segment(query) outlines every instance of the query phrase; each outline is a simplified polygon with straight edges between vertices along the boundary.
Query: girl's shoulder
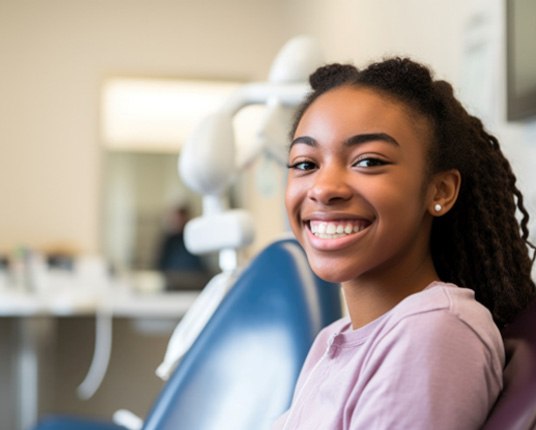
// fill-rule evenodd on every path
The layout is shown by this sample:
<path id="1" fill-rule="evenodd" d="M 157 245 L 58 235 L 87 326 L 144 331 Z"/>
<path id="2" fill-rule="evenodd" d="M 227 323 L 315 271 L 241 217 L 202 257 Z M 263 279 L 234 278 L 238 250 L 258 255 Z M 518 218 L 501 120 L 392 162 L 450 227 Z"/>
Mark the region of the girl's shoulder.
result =
<path id="1" fill-rule="evenodd" d="M 407 297 L 385 314 L 363 327 L 356 330 L 352 329 L 349 317 L 344 317 L 323 328 L 316 337 L 313 348 L 320 356 L 334 341 L 338 344 L 347 346 L 360 345 L 368 341 L 374 343 L 386 337 L 394 336 L 398 339 L 402 337 L 411 341 L 427 335 L 434 336 L 439 339 L 443 336 L 465 333 L 474 338 L 475 336 L 491 350 L 502 350 L 502 338 L 489 310 L 475 299 L 474 291 L 466 288 L 462 288 L 450 283 L 434 282 L 425 289 Z"/>
<path id="2" fill-rule="evenodd" d="M 397 326 L 406 325 L 410 322 L 412 327 L 421 327 L 426 331 L 447 335 L 451 333 L 470 332 L 489 348 L 495 350 L 502 349 L 502 340 L 500 332 L 494 321 L 490 311 L 475 299 L 474 291 L 470 289 L 459 287 L 453 284 L 440 282 L 434 282 L 425 289 L 406 298 L 390 311 L 382 330 L 389 330 Z"/>
<path id="3" fill-rule="evenodd" d="M 432 283 L 423 290 L 407 297 L 390 311 L 391 315 L 400 318 L 415 315 L 424 315 L 436 312 L 445 312 L 463 320 L 474 320 L 478 319 L 493 322 L 492 316 L 488 309 L 478 302 L 475 298 L 475 294 L 473 290 L 466 288 L 459 287 L 455 284 L 436 281 Z"/>

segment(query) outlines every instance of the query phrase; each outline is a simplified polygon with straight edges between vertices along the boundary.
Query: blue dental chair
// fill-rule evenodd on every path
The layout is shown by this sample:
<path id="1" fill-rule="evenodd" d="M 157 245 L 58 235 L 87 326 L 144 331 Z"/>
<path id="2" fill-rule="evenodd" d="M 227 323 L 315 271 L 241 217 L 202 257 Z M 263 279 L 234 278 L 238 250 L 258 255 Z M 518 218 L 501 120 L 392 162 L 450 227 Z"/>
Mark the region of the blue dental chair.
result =
<path id="1" fill-rule="evenodd" d="M 240 275 L 231 289 L 162 389 L 143 425 L 143 430 L 269 430 L 273 421 L 289 406 L 298 375 L 311 343 L 320 329 L 341 316 L 342 310 L 339 287 L 316 278 L 309 267 L 302 249 L 295 241 L 286 239 L 275 242 L 263 250 Z M 60 416 L 43 419 L 34 430 L 124 430 L 124 427 L 114 424 Z"/>

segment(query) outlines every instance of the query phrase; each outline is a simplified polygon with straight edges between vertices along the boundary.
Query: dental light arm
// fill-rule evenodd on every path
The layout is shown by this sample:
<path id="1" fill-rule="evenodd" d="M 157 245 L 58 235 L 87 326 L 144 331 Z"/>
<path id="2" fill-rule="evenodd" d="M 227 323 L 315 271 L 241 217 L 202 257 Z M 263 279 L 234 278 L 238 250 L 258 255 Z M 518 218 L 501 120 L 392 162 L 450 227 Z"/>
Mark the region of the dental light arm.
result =
<path id="1" fill-rule="evenodd" d="M 204 119 L 195 130 L 182 149 L 178 169 L 181 177 L 185 184 L 203 196 L 203 215 L 187 224 L 185 231 L 185 242 L 188 249 L 195 254 L 220 251 L 220 265 L 223 271 L 236 269 L 236 257 L 230 257 L 231 253 L 251 243 L 253 239 L 253 223 L 246 212 L 239 210 L 229 210 L 227 191 L 237 175 L 262 153 L 267 153 L 283 164 L 286 159 L 286 146 L 289 109 L 298 105 L 309 90 L 308 75 L 323 62 L 323 55 L 315 40 L 305 36 L 299 36 L 289 41 L 279 52 L 272 65 L 268 81 L 247 84 L 235 91 L 217 111 Z M 236 147 L 233 117 L 244 107 L 253 104 L 263 104 L 267 105 L 261 128 L 257 134 L 257 139 L 244 147 Z M 220 217 L 225 212 L 225 218 Z"/>

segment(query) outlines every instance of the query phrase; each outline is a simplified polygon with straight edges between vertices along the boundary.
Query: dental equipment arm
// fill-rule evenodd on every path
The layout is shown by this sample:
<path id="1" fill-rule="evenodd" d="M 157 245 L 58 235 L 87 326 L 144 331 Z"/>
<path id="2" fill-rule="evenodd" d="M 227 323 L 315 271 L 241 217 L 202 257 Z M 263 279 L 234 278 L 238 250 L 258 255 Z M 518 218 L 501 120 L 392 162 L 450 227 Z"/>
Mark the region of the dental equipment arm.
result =
<path id="1" fill-rule="evenodd" d="M 229 210 L 227 191 L 239 172 L 243 170 L 255 159 L 266 152 L 282 164 L 286 163 L 288 110 L 297 106 L 309 91 L 308 76 L 317 67 L 323 63 L 323 55 L 315 40 L 305 36 L 299 36 L 287 42 L 277 55 L 272 65 L 268 81 L 246 84 L 233 93 L 220 109 L 203 120 L 183 147 L 178 165 L 180 175 L 186 185 L 203 196 L 203 215 L 187 223 L 184 234 L 186 247 L 194 254 L 219 252 L 222 274 L 216 276 L 201 293 L 196 304 L 188 311 L 171 336 L 163 363 L 157 368 L 157 375 L 166 380 L 182 357 L 193 343 L 233 284 L 234 278 L 239 268 L 237 251 L 253 242 L 254 230 L 252 217 L 247 211 L 239 209 Z M 244 107 L 253 104 L 265 104 L 267 108 L 256 140 L 244 148 L 238 148 L 235 143 L 235 135 L 233 127 L 233 117 Z"/>

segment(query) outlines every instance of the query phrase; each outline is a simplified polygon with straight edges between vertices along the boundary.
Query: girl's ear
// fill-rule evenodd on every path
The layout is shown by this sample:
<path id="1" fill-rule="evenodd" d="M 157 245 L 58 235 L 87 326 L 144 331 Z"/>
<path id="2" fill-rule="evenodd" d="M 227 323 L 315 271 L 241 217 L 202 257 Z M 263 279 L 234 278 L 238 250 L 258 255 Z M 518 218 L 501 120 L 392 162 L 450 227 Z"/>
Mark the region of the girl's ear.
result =
<path id="1" fill-rule="evenodd" d="M 461 183 L 461 176 L 459 170 L 453 169 L 434 174 L 431 183 L 431 197 L 428 206 L 428 211 L 434 216 L 441 216 L 447 213 L 454 205 L 457 199 Z"/>

